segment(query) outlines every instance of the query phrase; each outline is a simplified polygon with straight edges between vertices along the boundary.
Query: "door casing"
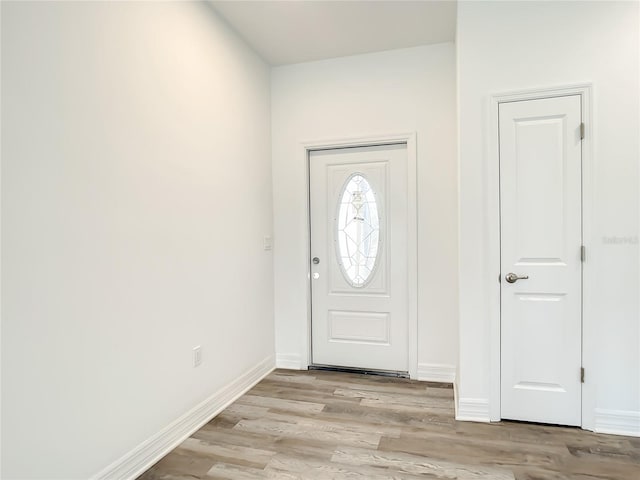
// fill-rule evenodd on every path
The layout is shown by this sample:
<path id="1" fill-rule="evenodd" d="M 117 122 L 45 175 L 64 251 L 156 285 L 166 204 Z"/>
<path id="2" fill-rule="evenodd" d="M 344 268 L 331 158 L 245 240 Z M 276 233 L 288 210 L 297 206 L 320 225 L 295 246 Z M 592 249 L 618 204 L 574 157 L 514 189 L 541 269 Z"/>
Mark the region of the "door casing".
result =
<path id="1" fill-rule="evenodd" d="M 300 158 L 304 161 L 306 172 L 306 190 L 307 194 L 305 211 L 307 228 L 305 234 L 306 254 L 305 258 L 307 287 L 306 294 L 307 316 L 303 333 L 305 337 L 300 339 L 302 347 L 302 367 L 306 368 L 312 364 L 311 327 L 311 285 L 310 206 L 309 197 L 310 187 L 309 152 L 319 150 L 407 143 L 407 189 L 408 209 L 407 216 L 408 220 L 407 231 L 408 277 L 407 281 L 408 289 L 408 361 L 409 375 L 411 379 L 417 379 L 418 363 L 417 287 L 417 159 L 416 132 L 405 133 L 370 135 L 300 142 Z"/>
<path id="2" fill-rule="evenodd" d="M 486 147 L 487 151 L 487 212 L 489 252 L 488 263 L 493 271 L 490 280 L 493 286 L 490 290 L 489 302 L 490 316 L 490 380 L 489 417 L 490 421 L 500 421 L 500 385 L 501 323 L 500 304 L 501 286 L 497 279 L 500 272 L 500 187 L 498 109 L 499 103 L 573 95 L 580 95 L 582 108 L 582 119 L 585 126 L 585 137 L 582 142 L 582 220 L 583 244 L 586 248 L 587 258 L 582 267 L 582 364 L 586 371 L 585 382 L 582 386 L 582 429 L 594 430 L 595 391 L 593 382 L 589 382 L 588 372 L 593 369 L 593 334 L 594 330 L 593 306 L 594 292 L 589 255 L 590 247 L 594 245 L 592 211 L 593 213 L 593 180 L 592 147 L 594 139 L 594 130 L 592 106 L 593 85 L 588 83 L 554 87 L 538 88 L 494 94 L 488 98 L 487 118 L 488 134 Z"/>

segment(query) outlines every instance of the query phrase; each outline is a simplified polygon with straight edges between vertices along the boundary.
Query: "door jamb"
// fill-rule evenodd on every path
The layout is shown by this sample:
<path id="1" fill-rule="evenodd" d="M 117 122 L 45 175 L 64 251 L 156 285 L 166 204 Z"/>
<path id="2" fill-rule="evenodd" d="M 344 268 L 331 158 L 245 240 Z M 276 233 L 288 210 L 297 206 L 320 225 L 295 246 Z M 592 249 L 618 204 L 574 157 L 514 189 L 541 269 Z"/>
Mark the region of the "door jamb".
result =
<path id="1" fill-rule="evenodd" d="M 408 371 L 411 379 L 417 379 L 418 361 L 418 327 L 417 302 L 417 158 L 416 132 L 360 136 L 300 142 L 300 157 L 305 162 L 307 202 L 305 211 L 307 228 L 305 233 L 306 247 L 304 260 L 307 267 L 307 285 L 306 292 L 307 316 L 303 333 L 305 337 L 301 339 L 302 351 L 302 368 L 306 369 L 312 364 L 311 351 L 311 284 L 310 209 L 309 198 L 310 184 L 309 155 L 311 151 L 352 147 L 360 147 L 406 143 L 407 147 L 407 174 L 408 222 L 407 240 L 408 280 Z"/>
<path id="2" fill-rule="evenodd" d="M 489 255 L 488 260 L 491 270 L 491 281 L 496 282 L 489 299 L 491 324 L 490 329 L 490 394 L 489 411 L 490 421 L 500 421 L 500 284 L 496 281 L 500 272 L 500 202 L 498 120 L 499 103 L 547 98 L 571 95 L 580 95 L 581 99 L 582 121 L 585 125 L 585 136 L 582 142 L 582 243 L 589 253 L 595 245 L 593 222 L 593 149 L 595 134 L 593 108 L 593 82 L 554 87 L 538 88 L 507 92 L 491 95 L 488 116 L 489 133 L 488 138 L 487 217 L 489 229 Z M 593 370 L 594 362 L 592 357 L 595 350 L 592 346 L 594 341 L 592 333 L 596 331 L 594 314 L 594 290 L 592 270 L 587 253 L 587 260 L 582 265 L 582 365 L 585 369 Z M 594 430 L 595 388 L 588 378 L 582 385 L 582 429 Z"/>

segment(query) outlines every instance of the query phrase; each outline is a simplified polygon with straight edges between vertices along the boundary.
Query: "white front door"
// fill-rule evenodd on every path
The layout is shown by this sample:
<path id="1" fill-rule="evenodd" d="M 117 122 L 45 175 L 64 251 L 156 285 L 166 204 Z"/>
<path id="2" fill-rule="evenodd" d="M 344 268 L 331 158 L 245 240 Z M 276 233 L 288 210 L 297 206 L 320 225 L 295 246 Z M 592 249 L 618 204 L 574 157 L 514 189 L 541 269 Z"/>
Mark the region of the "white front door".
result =
<path id="1" fill-rule="evenodd" d="M 312 319 L 312 360 L 313 364 L 406 372 L 408 368 L 407 191 L 407 144 L 390 145 L 315 151 L 310 152 L 310 184 Z"/>
<path id="2" fill-rule="evenodd" d="M 501 418 L 567 425 L 581 425 L 581 274 L 581 96 L 573 95 L 560 97 L 503 103 L 499 105 L 500 195 L 501 221 Z"/>

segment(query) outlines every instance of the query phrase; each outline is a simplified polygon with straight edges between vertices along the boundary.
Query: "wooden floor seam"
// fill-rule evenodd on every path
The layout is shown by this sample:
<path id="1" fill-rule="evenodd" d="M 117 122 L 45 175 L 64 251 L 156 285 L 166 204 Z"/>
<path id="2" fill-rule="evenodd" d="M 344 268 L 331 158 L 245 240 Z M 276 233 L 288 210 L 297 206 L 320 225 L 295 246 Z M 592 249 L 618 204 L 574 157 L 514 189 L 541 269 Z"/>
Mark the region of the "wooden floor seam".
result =
<path id="1" fill-rule="evenodd" d="M 251 479 L 443 479 L 477 480 L 640 480 L 640 438 L 598 434 L 575 428 L 508 422 L 486 424 L 455 421 L 452 385 L 415 381 L 406 379 L 324 371 L 276 370 L 140 476 L 138 480 Z"/>

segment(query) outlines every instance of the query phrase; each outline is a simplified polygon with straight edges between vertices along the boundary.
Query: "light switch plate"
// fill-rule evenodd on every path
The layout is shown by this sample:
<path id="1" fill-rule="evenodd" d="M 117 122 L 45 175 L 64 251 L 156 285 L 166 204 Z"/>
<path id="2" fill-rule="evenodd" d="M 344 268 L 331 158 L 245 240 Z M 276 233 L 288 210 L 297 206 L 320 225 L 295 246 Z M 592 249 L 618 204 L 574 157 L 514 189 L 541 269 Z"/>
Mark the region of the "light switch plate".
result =
<path id="1" fill-rule="evenodd" d="M 202 355 L 201 346 L 197 346 L 193 348 L 193 366 L 195 367 L 199 366 L 202 362 Z"/>

